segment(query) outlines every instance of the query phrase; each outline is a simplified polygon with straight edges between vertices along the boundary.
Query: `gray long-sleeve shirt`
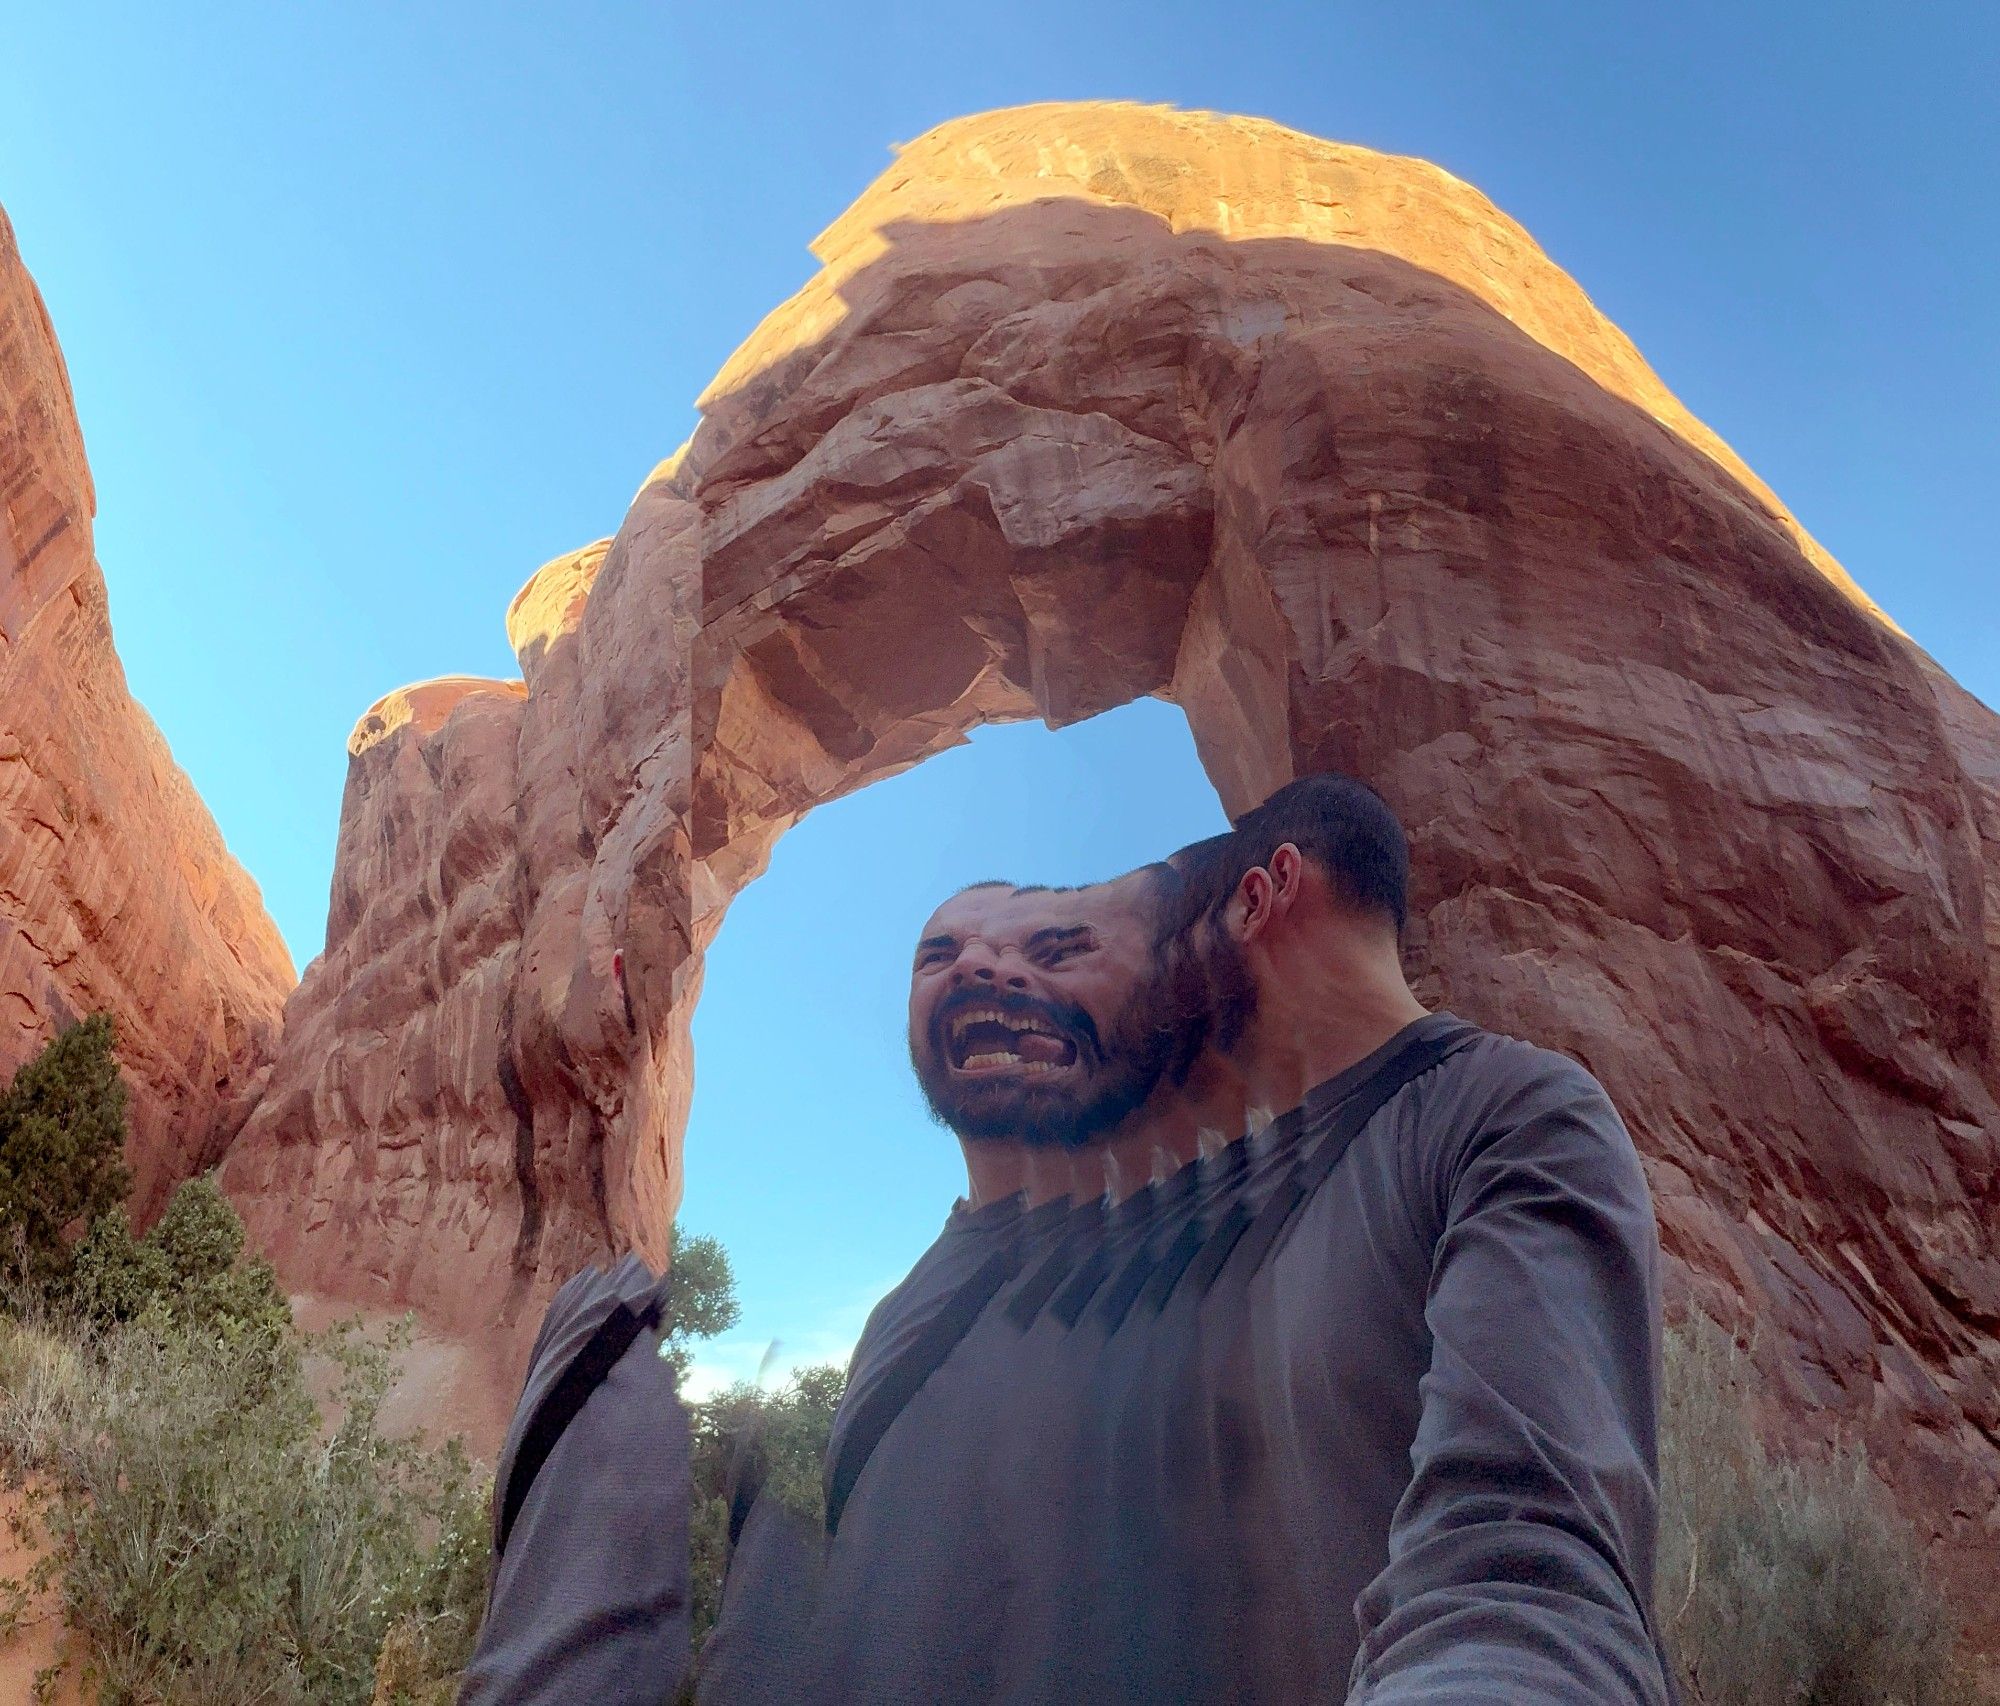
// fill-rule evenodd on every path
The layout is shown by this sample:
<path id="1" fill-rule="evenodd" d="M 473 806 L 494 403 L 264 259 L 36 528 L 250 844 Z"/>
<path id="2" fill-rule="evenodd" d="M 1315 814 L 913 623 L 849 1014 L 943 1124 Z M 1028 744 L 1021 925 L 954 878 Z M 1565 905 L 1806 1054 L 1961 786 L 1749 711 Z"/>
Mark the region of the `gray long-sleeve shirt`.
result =
<path id="1" fill-rule="evenodd" d="M 527 1435 L 556 1385 L 618 1306 L 643 1307 L 661 1290 L 661 1280 L 630 1255 L 605 1272 L 591 1267 L 567 1282 L 552 1301 L 532 1351 L 522 1394 L 496 1467 L 495 1553 L 485 1618 L 457 1697 L 460 1706 L 663 1706 L 681 1684 L 689 1663 L 689 1438 L 671 1369 L 659 1356 L 657 1335 L 641 1331 L 564 1428 L 529 1485 L 502 1552 L 499 1543 L 501 1498 L 519 1472 Z"/>
<path id="2" fill-rule="evenodd" d="M 961 1213 L 869 1320 L 829 1460 L 938 1315 L 1001 1248 L 1019 1247 L 1020 1268 L 902 1408 L 868 1456 L 829 1541 L 780 1510 L 755 1509 L 732 1561 L 721 1621 L 701 1663 L 704 1702 L 1326 1700 L 1370 1702 L 1665 1702 L 1669 1684 L 1648 1620 L 1654 1535 L 1659 1253 L 1648 1193 L 1631 1141 L 1597 1082 L 1565 1057 L 1485 1033 L 1392 1096 L 1266 1250 L 1240 1248 L 1214 1272 L 1198 1253 L 1267 1203 L 1398 1049 L 1457 1025 L 1435 1014 L 1316 1091 L 1292 1117 L 1106 1214 L 1005 1203 Z M 1156 1275 L 1196 1251 L 1171 1287 Z"/>

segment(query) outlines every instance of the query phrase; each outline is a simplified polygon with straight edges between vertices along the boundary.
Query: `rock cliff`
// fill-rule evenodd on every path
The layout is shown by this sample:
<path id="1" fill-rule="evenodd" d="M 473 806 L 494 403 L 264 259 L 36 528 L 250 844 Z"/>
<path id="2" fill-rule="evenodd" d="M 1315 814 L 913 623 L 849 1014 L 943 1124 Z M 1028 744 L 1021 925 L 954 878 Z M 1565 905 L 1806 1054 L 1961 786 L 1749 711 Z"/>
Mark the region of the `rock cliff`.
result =
<path id="1" fill-rule="evenodd" d="M 129 1089 L 135 1211 L 148 1215 L 177 1180 L 216 1162 L 269 1069 L 283 1003 L 295 980 L 289 956 L 254 884 L 227 852 L 215 825 L 145 711 L 131 698 L 113 645 L 103 578 L 93 554 L 94 493 L 62 357 L 40 295 L 22 265 L 10 226 L 0 214 L 0 703 L 0 1073 L 10 1073 L 61 1025 L 96 1009 L 115 1015 Z"/>
<path id="2" fill-rule="evenodd" d="M 523 683 L 439 683 L 393 696 L 365 717 L 353 744 L 327 953 L 294 998 L 274 1082 L 231 1153 L 226 1179 L 288 1275 L 366 1303 L 408 1302 L 453 1331 L 530 1326 L 540 1297 L 583 1257 L 627 1246 L 658 1254 L 675 1204 L 701 958 L 725 907 L 805 810 L 947 747 L 984 719 L 1076 720 L 1147 693 L 1180 703 L 1226 806 L 1237 810 L 1293 774 L 1335 764 L 1376 781 L 1413 829 L 1420 992 L 1471 1018 L 1575 1053 L 1609 1085 L 1647 1155 L 1679 1298 L 1766 1327 L 1766 1354 L 1804 1435 L 1858 1430 L 1966 1583 L 2000 1546 L 2000 719 L 1943 678 L 1513 221 L 1445 171 L 1244 120 L 1121 105 L 1027 107 L 948 124 L 913 143 L 816 245 L 822 271 L 757 329 L 706 393 L 698 434 L 645 483 L 615 539 L 543 569 L 509 613 Z"/>

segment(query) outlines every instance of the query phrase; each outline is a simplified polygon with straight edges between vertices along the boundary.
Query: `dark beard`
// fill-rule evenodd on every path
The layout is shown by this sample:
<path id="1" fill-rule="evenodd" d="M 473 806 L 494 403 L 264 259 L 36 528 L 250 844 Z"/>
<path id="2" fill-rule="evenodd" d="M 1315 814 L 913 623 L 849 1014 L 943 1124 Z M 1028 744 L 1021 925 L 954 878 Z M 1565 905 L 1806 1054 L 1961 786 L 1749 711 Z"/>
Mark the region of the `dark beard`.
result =
<path id="1" fill-rule="evenodd" d="M 912 1053 L 913 1066 L 933 1118 L 966 1141 L 1011 1141 L 1031 1147 L 1081 1149 L 1097 1141 L 1140 1107 L 1162 1083 L 1182 1085 L 1205 1047 L 1228 1053 L 1237 1046 L 1256 1008 L 1255 984 L 1235 942 L 1210 922 L 1198 922 L 1175 939 L 1156 946 L 1150 972 L 1100 1038 L 1087 1015 L 1076 1009 L 1050 1009 L 1079 1040 L 1079 1059 L 1089 1066 L 1085 1084 L 1073 1087 L 1037 1083 L 957 1081 L 950 1076 L 940 1035 Z"/>
<path id="2" fill-rule="evenodd" d="M 1157 1081 L 1176 1088 L 1183 1086 L 1205 1050 L 1230 1055 L 1240 1044 L 1259 1003 L 1254 979 L 1238 945 L 1212 921 L 1196 920 L 1172 940 L 1155 947 L 1156 974 L 1148 989 L 1155 1011 L 1153 1034 L 1161 1051 Z"/>
<path id="3" fill-rule="evenodd" d="M 966 1141 L 1009 1141 L 1036 1148 L 1083 1148 L 1094 1142 L 1140 1107 L 1183 1052 L 1179 1030 L 1174 1022 L 1168 963 L 1156 957 L 1152 976 L 1138 988 L 1101 1036 L 1083 1011 L 1041 1004 L 1077 1043 L 1082 1083 L 1057 1085 L 1019 1080 L 988 1082 L 953 1078 L 937 1026 L 925 1047 L 912 1049 L 912 1064 L 933 1118 Z"/>
<path id="4" fill-rule="evenodd" d="M 1181 998 L 1186 1006 L 1200 1009 L 1204 1022 L 1180 1074 L 1183 1079 L 1203 1046 L 1226 1056 L 1235 1053 L 1258 1007 L 1256 984 L 1238 945 L 1214 918 L 1197 922 L 1172 947 L 1171 953 L 1181 961 Z"/>

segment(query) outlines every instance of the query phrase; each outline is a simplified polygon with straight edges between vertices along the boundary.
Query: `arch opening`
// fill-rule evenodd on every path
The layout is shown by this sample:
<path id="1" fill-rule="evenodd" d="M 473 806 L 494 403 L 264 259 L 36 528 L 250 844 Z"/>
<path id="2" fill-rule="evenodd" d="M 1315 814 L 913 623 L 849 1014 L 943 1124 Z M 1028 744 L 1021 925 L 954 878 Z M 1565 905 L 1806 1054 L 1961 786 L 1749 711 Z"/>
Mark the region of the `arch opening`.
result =
<path id="1" fill-rule="evenodd" d="M 905 1022 L 909 951 L 928 912 L 957 887 L 991 877 L 1070 884 L 1110 876 L 1226 825 L 1180 710 L 1143 698 L 1058 732 L 1033 721 L 983 725 L 963 744 L 812 811 L 776 842 L 766 871 L 734 898 L 710 945 L 693 1021 L 694 1087 L 684 1142 L 683 1228 L 716 1236 L 731 1253 L 744 1313 L 739 1328 L 703 1349 L 690 1376 L 690 1394 L 847 1356 L 870 1308 L 930 1243 L 965 1183 L 956 1140 L 929 1120 L 908 1065 Z"/>

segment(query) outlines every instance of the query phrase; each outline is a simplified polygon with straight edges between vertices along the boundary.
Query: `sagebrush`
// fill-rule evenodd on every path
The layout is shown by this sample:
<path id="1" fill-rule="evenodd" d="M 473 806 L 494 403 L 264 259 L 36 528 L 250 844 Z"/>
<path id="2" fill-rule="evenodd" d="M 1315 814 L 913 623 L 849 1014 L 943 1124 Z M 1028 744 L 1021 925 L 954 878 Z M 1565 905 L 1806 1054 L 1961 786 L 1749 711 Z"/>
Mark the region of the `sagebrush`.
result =
<path id="1" fill-rule="evenodd" d="M 134 1322 L 64 1340 L 17 1324 L 7 1327 L 6 1388 L 0 1395 L 0 1449 L 28 1488 L 79 1669 L 109 1706 L 145 1701 L 165 1706 L 371 1702 L 384 1638 L 399 1626 L 433 1673 L 449 1674 L 461 1665 L 484 1588 L 484 1494 L 462 1452 L 384 1436 L 378 1418 L 390 1367 L 389 1349 L 343 1334 L 322 1342 L 290 1341 L 292 1354 L 276 1364 L 260 1334 L 189 1330 L 154 1312 Z M 333 1426 L 324 1425 L 303 1373 L 308 1354 L 333 1364 Z"/>
<path id="2" fill-rule="evenodd" d="M 16 1521 L 44 1555 L 28 1581 L 0 1582 L 0 1636 L 34 1593 L 57 1594 L 71 1666 L 108 1706 L 381 1702 L 383 1706 L 425 1706 L 448 1697 L 471 1643 L 485 1588 L 487 1489 L 459 1448 L 386 1437 L 378 1423 L 396 1345 L 366 1344 L 351 1330 L 303 1338 L 269 1265 L 245 1252 L 243 1223 L 210 1180 L 183 1181 L 150 1231 L 135 1237 L 122 1206 L 126 1099 L 110 1018 L 98 1014 L 64 1030 L 16 1073 L 0 1104 L 0 1467 L 19 1492 Z"/>
<path id="3" fill-rule="evenodd" d="M 1921 1549 L 1858 1449 L 1843 1449 L 1820 1461 L 1794 1460 L 1771 1454 L 1756 1431 L 1751 1362 L 1717 1325 L 1695 1315 L 1668 1335 L 1662 1410 L 1662 1494 L 1656 1601 L 1659 1620 L 1694 1706 L 1946 1706 L 1966 1699 L 1953 1617 L 1927 1572 Z"/>

